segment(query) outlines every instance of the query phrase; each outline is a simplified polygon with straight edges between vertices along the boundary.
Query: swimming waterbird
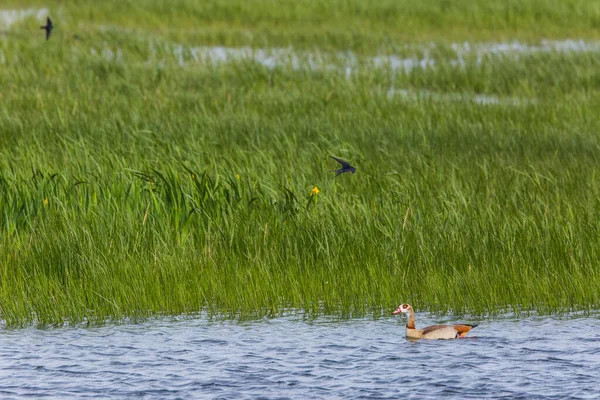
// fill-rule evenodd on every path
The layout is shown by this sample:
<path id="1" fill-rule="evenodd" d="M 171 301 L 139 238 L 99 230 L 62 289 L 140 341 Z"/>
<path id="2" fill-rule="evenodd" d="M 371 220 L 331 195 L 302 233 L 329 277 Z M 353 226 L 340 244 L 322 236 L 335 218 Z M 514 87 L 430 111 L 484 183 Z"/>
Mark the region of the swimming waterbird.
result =
<path id="1" fill-rule="evenodd" d="M 41 26 L 40 29 L 44 29 L 46 32 L 46 40 L 48 40 L 50 36 L 51 32 L 53 28 L 53 25 L 51 20 L 50 17 L 47 17 L 47 23 L 45 26 Z"/>
<path id="2" fill-rule="evenodd" d="M 460 324 L 448 325 L 436 325 L 427 327 L 423 329 L 415 329 L 415 314 L 413 308 L 408 304 L 401 304 L 393 313 L 394 315 L 402 313 L 407 315 L 406 334 L 406 338 L 409 340 L 424 339 L 453 339 L 465 337 L 469 331 L 479 325 Z"/>
<path id="3" fill-rule="evenodd" d="M 355 173 L 356 169 L 355 167 L 351 166 L 348 162 L 333 156 L 329 156 L 335 160 L 339 163 L 341 164 L 342 168 L 338 169 L 339 170 L 334 170 L 336 173 L 336 177 L 341 174 L 347 172 Z"/>

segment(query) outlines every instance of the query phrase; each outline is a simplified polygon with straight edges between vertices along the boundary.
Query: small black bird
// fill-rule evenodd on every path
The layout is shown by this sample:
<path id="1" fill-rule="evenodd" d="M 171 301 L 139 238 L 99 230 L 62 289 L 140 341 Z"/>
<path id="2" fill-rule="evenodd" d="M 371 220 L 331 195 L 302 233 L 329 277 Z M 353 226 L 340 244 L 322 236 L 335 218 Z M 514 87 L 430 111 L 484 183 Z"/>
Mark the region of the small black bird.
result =
<path id="1" fill-rule="evenodd" d="M 356 168 L 352 166 L 347 162 L 341 159 L 331 156 L 330 157 L 335 160 L 339 163 L 341 164 L 342 168 L 337 170 L 333 170 L 336 172 L 336 177 L 341 174 L 347 172 L 355 173 L 356 169 Z"/>
<path id="2" fill-rule="evenodd" d="M 40 29 L 44 29 L 46 32 L 46 40 L 48 40 L 50 36 L 51 32 L 53 28 L 53 25 L 51 20 L 50 17 L 47 17 L 47 23 L 45 26 L 41 26 Z"/>

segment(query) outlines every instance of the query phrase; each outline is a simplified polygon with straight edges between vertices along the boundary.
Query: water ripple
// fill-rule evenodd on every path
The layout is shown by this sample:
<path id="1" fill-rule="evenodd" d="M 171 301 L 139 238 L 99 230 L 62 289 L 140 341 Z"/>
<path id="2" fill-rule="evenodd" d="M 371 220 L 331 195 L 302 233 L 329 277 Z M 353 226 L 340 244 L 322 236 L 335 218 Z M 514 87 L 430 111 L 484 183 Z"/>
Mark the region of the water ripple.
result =
<path id="1" fill-rule="evenodd" d="M 138 397 L 164 399 L 191 398 L 254 399 L 351 398 L 355 399 L 440 398 L 597 398 L 596 378 L 600 372 L 600 320 L 596 318 L 578 318 L 574 320 L 534 317 L 525 319 L 483 320 L 470 340 L 450 341 L 410 342 L 405 340 L 400 319 L 305 322 L 286 318 L 248 323 L 164 319 L 137 325 L 123 325 L 94 328 L 76 328 L 0 330 L 0 398 L 34 397 L 39 398 L 129 398 Z M 424 318 L 418 322 L 424 325 L 445 322 Z"/>

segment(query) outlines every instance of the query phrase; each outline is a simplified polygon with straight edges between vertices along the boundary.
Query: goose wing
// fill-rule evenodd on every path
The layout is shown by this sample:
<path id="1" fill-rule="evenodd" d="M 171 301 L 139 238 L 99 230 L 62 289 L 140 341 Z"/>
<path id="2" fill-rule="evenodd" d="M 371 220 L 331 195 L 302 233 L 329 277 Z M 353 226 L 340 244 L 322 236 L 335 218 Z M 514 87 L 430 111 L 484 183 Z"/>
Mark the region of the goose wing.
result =
<path id="1" fill-rule="evenodd" d="M 425 328 L 422 330 L 422 334 L 425 335 L 432 332 L 443 329 L 446 329 L 450 327 L 450 325 L 433 325 L 435 326 L 430 326 Z"/>

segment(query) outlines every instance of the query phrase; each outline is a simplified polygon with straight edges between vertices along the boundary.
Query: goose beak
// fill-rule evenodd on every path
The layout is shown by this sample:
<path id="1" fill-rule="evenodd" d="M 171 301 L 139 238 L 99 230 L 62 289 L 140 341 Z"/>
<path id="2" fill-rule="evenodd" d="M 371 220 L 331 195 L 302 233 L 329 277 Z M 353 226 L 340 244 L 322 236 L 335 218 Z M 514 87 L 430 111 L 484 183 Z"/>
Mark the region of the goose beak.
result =
<path id="1" fill-rule="evenodd" d="M 399 307 L 391 314 L 395 315 L 401 313 L 402 313 L 401 308 Z"/>

